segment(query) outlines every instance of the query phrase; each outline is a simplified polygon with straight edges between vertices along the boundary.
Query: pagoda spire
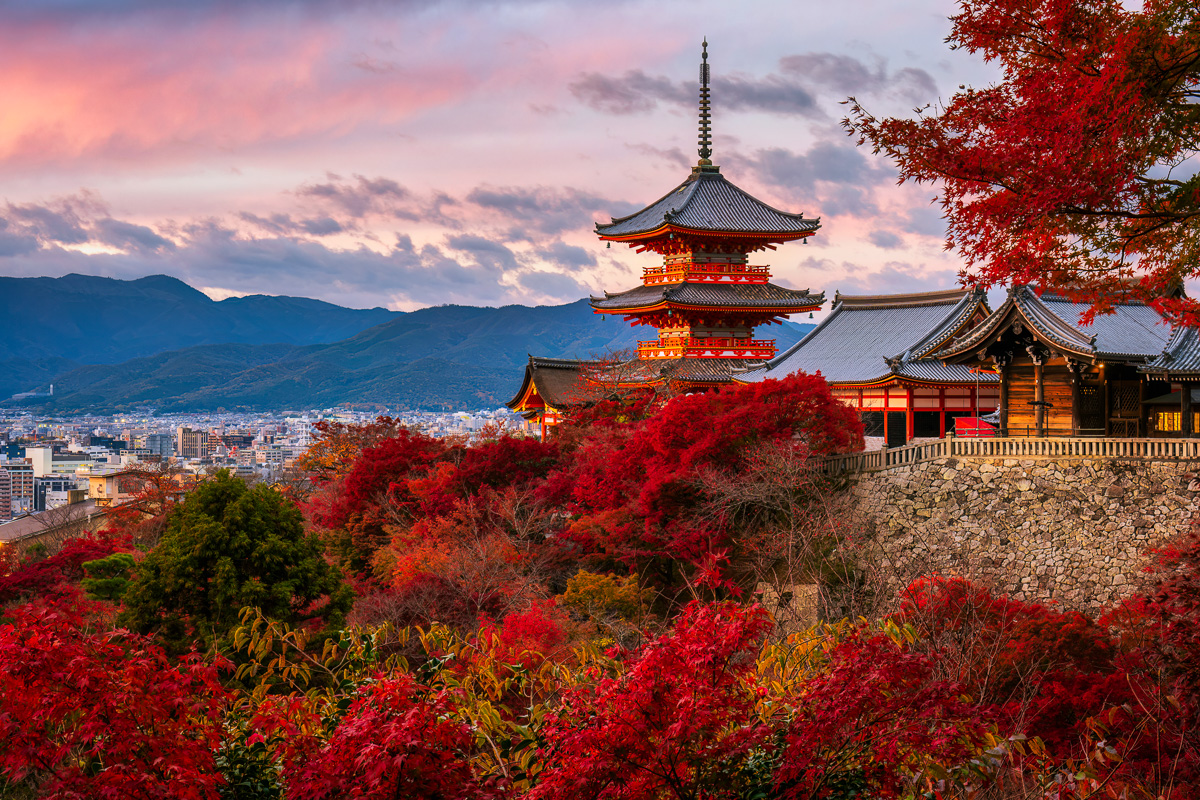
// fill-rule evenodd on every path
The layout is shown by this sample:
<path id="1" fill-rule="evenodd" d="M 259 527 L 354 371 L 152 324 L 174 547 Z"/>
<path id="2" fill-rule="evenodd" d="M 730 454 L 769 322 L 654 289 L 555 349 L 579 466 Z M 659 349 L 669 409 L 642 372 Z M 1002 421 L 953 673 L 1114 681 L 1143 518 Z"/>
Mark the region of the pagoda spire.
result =
<path id="1" fill-rule="evenodd" d="M 705 36 L 703 41 L 702 60 L 700 67 L 699 135 L 699 166 L 711 166 L 712 162 L 710 158 L 711 154 L 710 101 L 709 87 L 710 77 L 710 69 L 707 59 L 707 41 Z"/>

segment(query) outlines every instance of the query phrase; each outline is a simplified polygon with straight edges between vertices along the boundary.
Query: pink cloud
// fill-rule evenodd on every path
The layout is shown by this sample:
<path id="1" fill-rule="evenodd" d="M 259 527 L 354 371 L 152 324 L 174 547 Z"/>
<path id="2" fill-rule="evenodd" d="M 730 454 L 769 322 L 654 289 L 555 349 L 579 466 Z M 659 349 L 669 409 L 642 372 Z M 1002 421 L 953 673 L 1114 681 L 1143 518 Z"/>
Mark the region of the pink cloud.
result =
<path id="1" fill-rule="evenodd" d="M 365 126 L 386 126 L 471 91 L 477 79 L 455 64 L 421 62 L 375 71 L 360 68 L 364 55 L 352 52 L 338 28 L 319 24 L 236 24 L 227 18 L 196 22 L 186 31 L 170 29 L 159 18 L 153 26 L 51 30 L 48 23 L 0 29 L 0 72 L 6 77 L 0 92 L 0 166 L 9 170 L 26 170 L 81 161 L 114 161 L 191 158 L 200 153 L 304 139 L 338 138 Z"/>

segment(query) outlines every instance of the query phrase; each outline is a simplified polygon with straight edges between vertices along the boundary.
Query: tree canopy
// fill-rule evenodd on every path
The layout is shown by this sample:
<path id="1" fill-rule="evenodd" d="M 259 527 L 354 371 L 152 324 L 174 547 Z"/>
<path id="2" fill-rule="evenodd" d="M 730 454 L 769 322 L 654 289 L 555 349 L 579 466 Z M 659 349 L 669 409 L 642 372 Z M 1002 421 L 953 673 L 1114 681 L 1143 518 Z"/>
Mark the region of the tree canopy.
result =
<path id="1" fill-rule="evenodd" d="M 948 222 L 948 245 L 967 259 L 963 280 L 986 285 L 1025 283 L 1077 292 L 1101 312 L 1126 296 L 1150 300 L 1165 312 L 1196 321 L 1200 303 L 1168 296 L 1182 280 L 1200 274 L 1200 174 L 1196 174 L 1200 132 L 1200 8 L 1193 0 L 1146 0 L 1138 11 L 1117 0 L 961 0 L 948 41 L 952 49 L 963 48 L 1001 67 L 1002 80 L 985 88 L 962 87 L 945 104 L 918 110 L 917 119 L 877 118 L 851 97 L 846 129 L 898 163 L 901 181 L 940 183 L 939 200 Z"/>
<path id="2" fill-rule="evenodd" d="M 211 644 L 237 625 L 242 607 L 257 607 L 268 617 L 294 624 L 319 617 L 332 626 L 340 624 L 352 601 L 352 590 L 342 582 L 340 572 L 325 561 L 323 543 L 305 531 L 301 513 L 288 499 L 264 484 L 250 487 L 224 470 L 213 479 L 199 486 L 171 514 L 161 541 L 140 564 L 125 593 L 121 622 L 139 633 L 159 632 L 166 641 L 181 643 L 192 638 Z"/>

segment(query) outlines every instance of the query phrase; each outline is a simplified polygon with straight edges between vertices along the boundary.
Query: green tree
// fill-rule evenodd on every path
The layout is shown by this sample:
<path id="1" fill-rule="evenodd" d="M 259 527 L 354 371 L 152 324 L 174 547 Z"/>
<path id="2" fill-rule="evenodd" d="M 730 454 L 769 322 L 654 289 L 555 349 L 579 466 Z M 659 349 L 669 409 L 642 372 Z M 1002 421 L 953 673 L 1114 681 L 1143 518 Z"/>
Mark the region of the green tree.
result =
<path id="1" fill-rule="evenodd" d="M 114 553 L 104 558 L 83 562 L 82 567 L 87 577 L 81 581 L 81 585 L 91 598 L 112 601 L 120 600 L 128 586 L 130 576 L 135 564 L 135 558 L 129 553 Z"/>
<path id="2" fill-rule="evenodd" d="M 239 623 L 239 611 L 244 607 L 258 607 L 265 616 L 298 626 L 320 619 L 329 627 L 341 626 L 354 594 L 343 582 L 340 572 L 326 561 L 320 540 L 305 531 L 301 514 L 290 500 L 263 484 L 252 488 L 223 470 L 214 479 L 199 486 L 169 515 L 162 539 L 139 566 L 124 595 L 125 609 L 119 622 L 140 633 L 155 632 L 176 649 L 186 648 L 194 641 L 204 647 L 216 645 Z"/>

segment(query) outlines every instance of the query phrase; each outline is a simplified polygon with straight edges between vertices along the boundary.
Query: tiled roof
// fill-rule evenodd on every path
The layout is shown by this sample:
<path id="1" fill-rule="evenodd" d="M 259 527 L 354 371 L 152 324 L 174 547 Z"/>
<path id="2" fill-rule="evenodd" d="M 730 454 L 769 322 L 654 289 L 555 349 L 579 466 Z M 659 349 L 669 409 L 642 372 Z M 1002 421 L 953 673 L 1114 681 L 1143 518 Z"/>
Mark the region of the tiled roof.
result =
<path id="1" fill-rule="evenodd" d="M 925 358 L 903 363 L 895 372 L 898 376 L 939 383 L 988 384 L 999 384 L 1000 378 L 999 374 L 988 372 L 972 372 L 968 366 L 963 364 L 946 364 L 935 358 Z"/>
<path id="2" fill-rule="evenodd" d="M 876 296 L 868 298 L 839 296 L 831 314 L 801 341 L 763 366 L 737 376 L 738 382 L 751 382 L 801 371 L 811 374 L 819 372 L 832 383 L 864 383 L 899 375 L 929 380 L 971 383 L 988 379 L 957 367 L 951 368 L 923 357 L 933 352 L 959 329 L 984 304 L 982 295 L 971 290 L 921 295 Z"/>
<path id="3" fill-rule="evenodd" d="M 646 308 L 664 301 L 684 306 L 718 307 L 723 306 L 783 309 L 782 313 L 819 306 L 824 302 L 824 293 L 813 295 L 807 290 L 794 290 L 767 283 L 757 284 L 743 283 L 707 284 L 683 282 L 665 285 L 643 285 L 621 293 L 605 293 L 604 297 L 591 297 L 591 305 L 598 310 L 616 310 Z"/>
<path id="4" fill-rule="evenodd" d="M 629 382 L 657 383 L 661 381 L 674 380 L 702 383 L 731 383 L 734 370 L 744 370 L 761 364 L 761 360 L 714 358 L 680 358 L 676 359 L 634 359 L 613 368 L 616 375 L 613 381 Z"/>
<path id="5" fill-rule="evenodd" d="M 662 198 L 635 214 L 615 219 L 609 224 L 596 224 L 596 232 L 603 237 L 630 236 L 652 232 L 668 225 L 702 231 L 777 234 L 791 237 L 816 231 L 820 225 L 819 219 L 805 219 L 803 215 L 784 212 L 763 203 L 725 179 L 715 167 L 697 167 L 684 182 Z"/>
<path id="6" fill-rule="evenodd" d="M 1075 325 L 1085 335 L 1094 336 L 1094 347 L 1098 354 L 1117 356 L 1123 355 L 1149 357 L 1160 353 L 1170 337 L 1171 329 L 1165 324 L 1161 315 L 1152 307 L 1141 304 L 1125 304 L 1116 306 L 1114 314 L 1098 315 L 1090 326 L 1080 326 L 1077 322 L 1089 305 L 1043 296 L 1041 300 L 1042 304 L 1060 318 Z"/>
<path id="7" fill-rule="evenodd" d="M 967 352 L 992 339 L 1014 315 L 1021 318 L 1046 341 L 1066 351 L 1089 357 L 1133 360 L 1153 357 L 1163 351 L 1171 331 L 1152 307 L 1137 303 L 1116 304 L 1112 314 L 1100 315 L 1088 326 L 1080 325 L 1079 318 L 1090 306 L 1053 295 L 1038 296 L 1028 285 L 1011 288 L 1005 303 L 972 332 L 950 344 L 945 351 L 947 355 L 957 355 Z"/>
<path id="8" fill-rule="evenodd" d="M 516 406 L 524 396 L 531 382 L 545 404 L 557 408 L 568 406 L 578 401 L 584 387 L 582 371 L 589 362 L 565 359 L 554 359 L 530 356 L 526 369 L 522 385 L 514 397 L 506 405 L 511 408 Z"/>
<path id="9" fill-rule="evenodd" d="M 1143 373 L 1170 373 L 1177 374 L 1200 373 L 1200 331 L 1193 327 L 1179 327 L 1174 330 L 1163 351 L 1140 369 Z"/>

